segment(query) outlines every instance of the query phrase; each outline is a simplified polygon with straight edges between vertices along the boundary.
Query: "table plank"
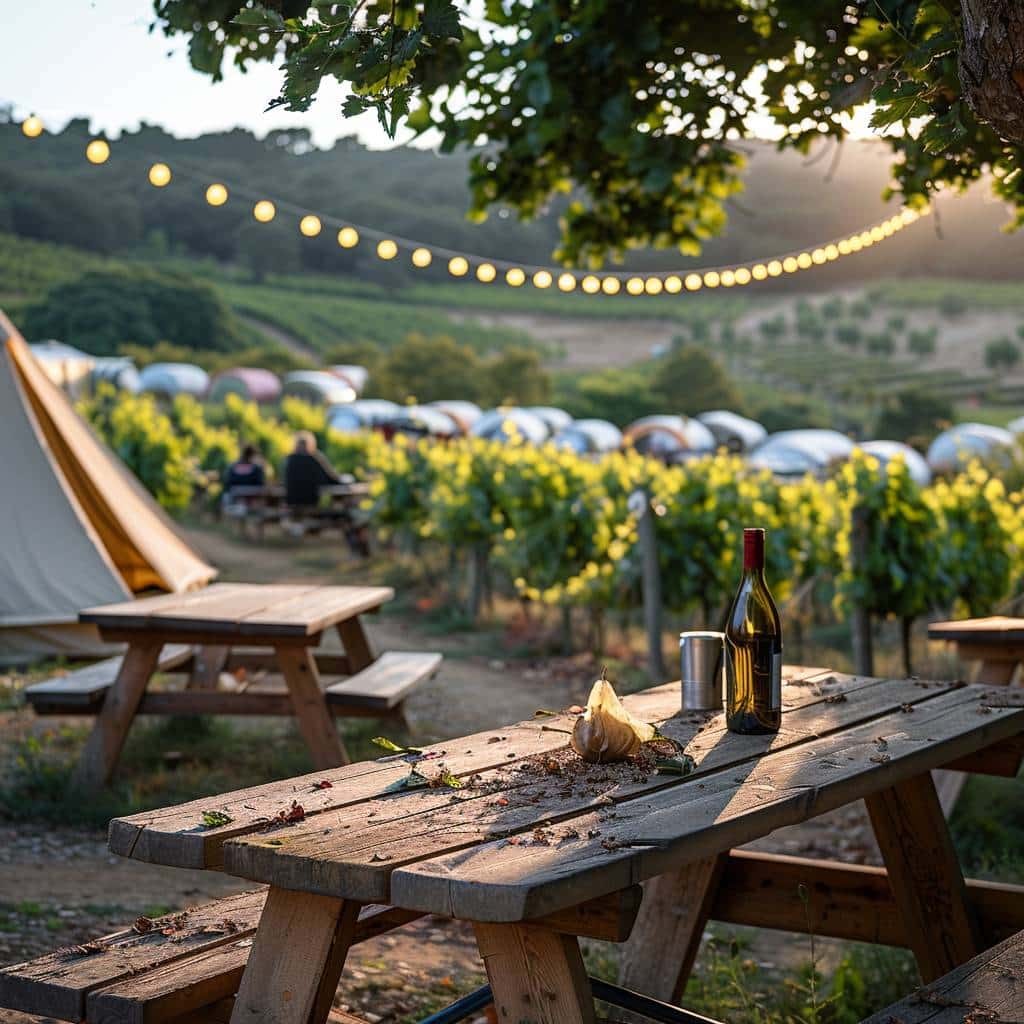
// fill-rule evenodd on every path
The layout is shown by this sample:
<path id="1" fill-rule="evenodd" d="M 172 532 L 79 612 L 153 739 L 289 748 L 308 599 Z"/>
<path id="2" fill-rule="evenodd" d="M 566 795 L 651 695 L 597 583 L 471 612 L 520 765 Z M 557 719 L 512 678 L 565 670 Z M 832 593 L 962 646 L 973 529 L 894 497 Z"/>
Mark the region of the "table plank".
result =
<path id="1" fill-rule="evenodd" d="M 215 868 L 222 864 L 222 847 L 226 840 L 260 830 L 269 819 L 298 799 L 309 817 L 378 797 L 410 771 L 403 758 L 389 757 L 262 785 L 211 798 L 112 820 L 108 840 L 112 852 L 144 861 L 182 867 Z M 571 728 L 573 717 L 564 716 L 546 722 L 529 721 L 423 747 L 432 764 L 443 758 L 449 771 L 461 777 L 487 771 L 529 756 L 565 747 L 565 735 L 547 728 Z M 821 703 L 829 697 L 881 683 L 878 679 L 842 675 L 797 667 L 786 667 L 783 696 L 785 710 Z M 624 697 L 624 702 L 631 712 L 646 721 L 661 721 L 678 712 L 681 697 L 677 681 Z M 233 819 L 226 825 L 210 829 L 201 827 L 203 810 L 219 809 Z M 697 727 L 713 717 L 705 713 L 687 713 L 683 719 Z M 312 788 L 326 780 L 331 788 Z"/>
<path id="2" fill-rule="evenodd" d="M 210 600 L 213 595 L 222 596 L 231 593 L 242 594 L 252 585 L 237 583 L 214 583 L 202 589 L 183 593 L 163 594 L 84 609 L 79 615 L 80 622 L 93 623 L 101 627 L 109 625 L 127 629 L 144 628 L 152 615 L 178 608 L 186 609 Z"/>
<path id="3" fill-rule="evenodd" d="M 976 643 L 982 644 L 1019 643 L 1024 642 L 1024 618 L 1000 616 L 991 616 L 964 620 L 955 620 L 933 623 L 928 626 L 928 635 L 930 639 L 939 639 L 955 641 L 963 644 Z"/>
<path id="4" fill-rule="evenodd" d="M 700 785 L 679 785 L 608 808 L 577 815 L 555 830 L 549 845 L 511 845 L 502 839 L 399 867 L 390 878 L 391 899 L 400 905 L 472 920 L 513 921 L 550 912 L 565 902 L 574 902 L 655 876 L 686 862 L 713 855 L 896 784 L 955 757 L 1024 731 L 1024 710 L 1009 708 L 985 709 L 981 688 L 966 687 L 934 697 L 909 714 L 900 712 L 759 759 L 739 773 L 733 767 L 704 778 Z"/>
<path id="5" fill-rule="evenodd" d="M 244 616 L 240 621 L 239 630 L 243 635 L 272 633 L 309 635 L 319 632 L 339 622 L 349 620 L 362 613 L 376 609 L 394 598 L 394 588 L 385 587 L 331 586 L 318 588 L 271 605 L 265 610 Z"/>
<path id="6" fill-rule="evenodd" d="M 372 802 L 328 812 L 285 833 L 255 835 L 228 843 L 224 852 L 225 870 L 246 878 L 367 902 L 386 899 L 391 873 L 398 868 L 509 835 L 531 831 L 583 813 L 665 789 L 685 789 L 696 793 L 705 780 L 724 770 L 745 772 L 771 761 L 778 754 L 832 732 L 843 735 L 853 727 L 871 728 L 871 721 L 894 711 L 907 720 L 919 713 L 902 713 L 897 708 L 938 700 L 954 684 L 928 684 L 913 680 L 887 680 L 851 690 L 842 702 L 809 704 L 784 713 L 782 727 L 776 736 L 742 736 L 726 731 L 723 716 L 718 714 L 701 729 L 678 717 L 660 723 L 664 734 L 684 744 L 697 766 L 686 778 L 640 770 L 634 765 L 586 765 L 563 745 L 560 755 L 529 773 L 515 763 L 480 774 L 466 790 L 424 789 L 387 796 Z"/>

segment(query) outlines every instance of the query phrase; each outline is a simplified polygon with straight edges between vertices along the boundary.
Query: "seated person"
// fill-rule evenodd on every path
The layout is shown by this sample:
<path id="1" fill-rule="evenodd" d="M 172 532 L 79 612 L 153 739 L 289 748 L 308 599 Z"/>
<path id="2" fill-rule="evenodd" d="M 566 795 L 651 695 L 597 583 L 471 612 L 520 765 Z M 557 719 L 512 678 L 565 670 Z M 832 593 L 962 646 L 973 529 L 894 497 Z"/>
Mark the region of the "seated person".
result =
<path id="1" fill-rule="evenodd" d="M 323 455 L 317 449 L 315 436 L 310 431 L 298 431 L 295 436 L 293 452 L 286 458 L 283 473 L 286 495 L 286 502 L 290 507 L 307 508 L 317 507 L 319 501 L 319 493 L 322 486 L 341 483 L 341 478 Z"/>
<path id="2" fill-rule="evenodd" d="M 240 456 L 226 471 L 223 483 L 225 492 L 229 493 L 234 487 L 264 487 L 266 481 L 264 468 L 258 459 L 257 449 L 252 444 L 248 444 L 243 447 Z"/>

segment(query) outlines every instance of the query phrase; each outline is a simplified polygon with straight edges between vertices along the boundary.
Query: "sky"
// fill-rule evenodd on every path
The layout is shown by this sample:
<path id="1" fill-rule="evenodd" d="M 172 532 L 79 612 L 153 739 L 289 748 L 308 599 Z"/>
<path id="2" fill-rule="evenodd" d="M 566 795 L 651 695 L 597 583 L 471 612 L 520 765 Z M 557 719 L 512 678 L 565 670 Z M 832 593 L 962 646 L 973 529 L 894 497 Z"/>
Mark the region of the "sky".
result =
<path id="1" fill-rule="evenodd" d="M 219 84 L 190 69 L 184 37 L 168 39 L 158 30 L 150 34 L 152 0 L 45 0 L 43 5 L 0 0 L 3 13 L 0 35 L 7 40 L 0 65 L 0 103 L 13 103 L 17 120 L 34 112 L 51 129 L 59 129 L 73 116 L 88 116 L 93 130 L 115 135 L 125 128 L 135 130 L 141 121 L 162 126 L 176 136 L 188 137 L 241 125 L 261 136 L 276 128 L 302 126 L 312 131 L 314 144 L 326 148 L 342 135 L 357 135 L 365 144 L 377 148 L 395 145 L 379 127 L 374 113 L 347 120 L 341 117 L 342 90 L 336 83 L 326 82 L 311 110 L 305 113 L 265 112 L 266 104 L 278 91 L 282 74 L 271 64 L 254 65 L 246 75 L 229 66 Z"/>

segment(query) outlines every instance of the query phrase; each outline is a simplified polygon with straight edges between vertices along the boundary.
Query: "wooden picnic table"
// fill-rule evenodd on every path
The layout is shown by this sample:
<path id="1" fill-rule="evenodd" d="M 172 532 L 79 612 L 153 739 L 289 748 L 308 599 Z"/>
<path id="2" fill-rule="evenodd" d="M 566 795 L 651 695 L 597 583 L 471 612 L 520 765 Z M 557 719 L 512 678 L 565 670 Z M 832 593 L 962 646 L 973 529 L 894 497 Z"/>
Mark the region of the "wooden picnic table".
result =
<path id="1" fill-rule="evenodd" d="M 949 641 L 956 645 L 958 655 L 962 660 L 978 664 L 974 673 L 974 681 L 992 684 L 1010 684 L 1018 666 L 1024 659 L 1024 618 L 992 616 L 980 618 L 933 623 L 928 626 L 928 639 Z"/>
<path id="2" fill-rule="evenodd" d="M 77 767 L 76 782 L 89 788 L 107 783 L 116 765 L 135 714 L 294 714 L 317 767 L 332 767 L 349 761 L 321 688 L 320 668 L 351 676 L 369 667 L 375 659 L 359 617 L 364 612 L 375 612 L 395 595 L 390 587 L 279 585 L 221 583 L 193 592 L 158 596 L 87 609 L 79 615 L 80 621 L 96 625 L 104 641 L 128 643 L 116 680 L 104 700 Z M 161 650 L 166 644 L 194 644 L 196 666 L 186 690 L 147 692 L 147 687 L 158 666 Z M 277 666 L 286 681 L 287 692 L 219 692 L 216 685 L 222 668 L 227 666 L 257 669 Z M 315 654 L 325 630 L 333 628 L 338 632 L 345 654 Z M 247 649 L 232 658 L 232 649 Z"/>
<path id="3" fill-rule="evenodd" d="M 619 765 L 585 765 L 566 745 L 573 712 L 435 744 L 416 754 L 398 755 L 113 821 L 108 838 L 114 854 L 166 865 L 220 870 L 270 885 L 231 1017 L 233 1023 L 320 1024 L 325 1019 L 363 906 L 384 903 L 412 917 L 426 912 L 472 922 L 501 1021 L 576 1024 L 594 1021 L 593 1002 L 576 935 L 588 934 L 580 908 L 622 912 L 623 896 L 644 882 L 644 899 L 624 952 L 622 980 L 630 988 L 678 1003 L 708 918 L 910 947 L 926 980 L 938 977 L 1024 925 L 1024 888 L 964 880 L 929 772 L 942 766 L 1014 775 L 1024 752 L 1024 701 L 1016 694 L 979 685 L 848 676 L 821 669 L 785 669 L 782 728 L 775 737 L 741 736 L 726 732 L 722 714 L 681 712 L 678 681 L 624 698 L 631 711 L 683 745 L 696 766 L 688 775 L 657 772 L 653 756 Z M 737 851 L 732 848 L 864 798 L 887 869 Z M 224 814 L 225 824 L 203 828 L 202 813 L 212 809 Z M 412 769 L 432 783 L 409 788 Z"/>

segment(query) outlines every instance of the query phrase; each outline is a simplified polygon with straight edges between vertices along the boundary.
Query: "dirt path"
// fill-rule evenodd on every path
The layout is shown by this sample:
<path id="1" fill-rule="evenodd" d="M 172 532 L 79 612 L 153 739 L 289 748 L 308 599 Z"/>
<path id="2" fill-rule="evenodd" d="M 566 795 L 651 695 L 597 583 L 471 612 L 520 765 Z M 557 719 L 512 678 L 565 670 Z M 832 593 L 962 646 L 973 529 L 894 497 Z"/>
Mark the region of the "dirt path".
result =
<path id="1" fill-rule="evenodd" d="M 246 325 L 259 331 L 286 350 L 302 359 L 311 360 L 315 363 L 319 362 L 319 355 L 311 348 L 299 339 L 272 323 L 236 311 L 236 316 Z"/>

